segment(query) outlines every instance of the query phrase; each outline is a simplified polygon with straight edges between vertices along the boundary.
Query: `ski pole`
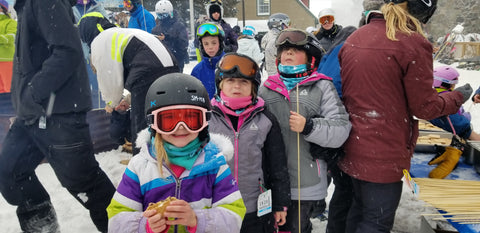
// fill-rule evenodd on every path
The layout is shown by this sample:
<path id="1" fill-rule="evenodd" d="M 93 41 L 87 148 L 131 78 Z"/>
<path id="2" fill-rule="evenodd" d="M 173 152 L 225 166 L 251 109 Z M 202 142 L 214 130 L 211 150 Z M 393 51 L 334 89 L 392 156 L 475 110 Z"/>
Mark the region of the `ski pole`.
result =
<path id="1" fill-rule="evenodd" d="M 301 202 L 300 193 L 301 195 L 300 186 L 300 180 L 301 182 L 300 173 L 300 134 L 301 133 L 297 132 L 297 170 L 298 196 L 298 232 L 301 233 Z M 299 113 L 299 92 L 298 85 L 297 83 L 296 90 L 296 102 L 297 100 L 296 107 L 296 111 L 298 115 Z"/>

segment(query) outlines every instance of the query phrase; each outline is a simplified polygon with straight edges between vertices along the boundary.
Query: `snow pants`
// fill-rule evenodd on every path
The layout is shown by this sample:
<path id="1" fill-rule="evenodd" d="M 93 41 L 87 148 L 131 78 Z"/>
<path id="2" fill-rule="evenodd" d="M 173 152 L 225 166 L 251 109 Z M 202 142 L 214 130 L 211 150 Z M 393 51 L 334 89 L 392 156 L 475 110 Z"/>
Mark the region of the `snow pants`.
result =
<path id="1" fill-rule="evenodd" d="M 298 200 L 291 200 L 291 204 L 288 208 L 286 222 L 284 225 L 279 227 L 279 230 L 285 232 L 290 232 L 292 233 L 299 232 L 299 224 L 298 220 L 299 216 L 298 209 Z M 301 233 L 309 233 L 312 231 L 313 227 L 310 219 L 312 216 L 313 211 L 318 202 L 319 201 L 301 201 L 300 205 L 301 211 L 300 215 L 301 219 L 300 222 L 301 226 Z"/>
<path id="2" fill-rule="evenodd" d="M 55 114 L 46 119 L 46 129 L 40 129 L 38 123 L 31 125 L 25 125 L 24 121 L 17 118 L 11 127 L 4 140 L 0 154 L 0 190 L 6 201 L 12 205 L 17 206 L 17 215 L 23 231 L 29 232 L 24 223 L 31 223 L 33 219 L 37 218 L 43 213 L 38 213 L 40 209 L 49 209 L 40 207 L 48 203 L 50 199 L 49 195 L 35 174 L 35 170 L 44 158 L 48 160 L 62 186 L 66 188 L 76 200 L 89 210 L 91 218 L 99 231 L 106 232 L 108 224 L 106 208 L 110 202 L 115 190 L 113 185 L 107 176 L 101 169 L 94 156 L 88 125 L 86 121 L 86 113 L 73 113 L 69 114 Z"/>
<path id="3" fill-rule="evenodd" d="M 352 178 L 354 197 L 352 206 L 350 209 L 347 219 L 346 233 L 390 233 L 394 223 L 395 213 L 399 204 L 401 196 L 403 183 L 400 181 L 393 183 L 373 183 Z"/>
<path id="4" fill-rule="evenodd" d="M 330 169 L 330 174 L 332 178 L 335 188 L 329 203 L 328 214 L 328 219 L 326 233 L 345 233 L 346 224 L 347 218 L 348 213 L 353 201 L 353 190 L 351 177 L 338 168 L 336 164 Z"/>
<path id="5" fill-rule="evenodd" d="M 240 233 L 271 233 L 275 232 L 275 221 L 274 217 L 272 213 L 267 214 L 260 217 L 257 216 L 257 211 L 250 213 L 246 214 L 242 222 L 242 225 Z"/>

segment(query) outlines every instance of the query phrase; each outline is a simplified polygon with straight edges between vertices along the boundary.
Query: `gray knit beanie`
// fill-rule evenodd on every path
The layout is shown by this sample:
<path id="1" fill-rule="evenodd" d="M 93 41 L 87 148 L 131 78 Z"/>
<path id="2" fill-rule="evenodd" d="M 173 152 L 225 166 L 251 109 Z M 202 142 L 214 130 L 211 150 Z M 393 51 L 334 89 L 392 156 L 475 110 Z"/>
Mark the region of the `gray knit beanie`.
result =
<path id="1" fill-rule="evenodd" d="M 385 3 L 384 0 L 364 0 L 363 3 L 363 7 L 365 11 L 378 10 L 379 10 L 384 3 Z"/>

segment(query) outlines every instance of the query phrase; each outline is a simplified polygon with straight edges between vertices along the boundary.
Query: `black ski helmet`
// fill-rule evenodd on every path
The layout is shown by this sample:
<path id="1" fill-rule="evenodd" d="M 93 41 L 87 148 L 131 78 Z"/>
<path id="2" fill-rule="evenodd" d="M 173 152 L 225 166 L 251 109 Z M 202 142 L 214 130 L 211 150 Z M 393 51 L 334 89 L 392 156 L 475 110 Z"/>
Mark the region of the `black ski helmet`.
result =
<path id="1" fill-rule="evenodd" d="M 210 111 L 211 107 L 210 101 L 208 93 L 202 83 L 196 78 L 190 75 L 179 73 L 169 73 L 158 78 L 151 84 L 147 92 L 145 102 L 145 114 L 148 124 L 153 124 L 153 116 L 151 112 L 160 108 L 175 105 L 191 105 L 200 107 Z M 198 137 L 202 141 L 208 142 L 210 139 L 207 126 L 200 132 Z M 210 115 L 207 111 L 207 119 L 204 120 L 208 122 Z M 152 131 L 152 138 L 154 135 L 154 131 Z"/>
<path id="2" fill-rule="evenodd" d="M 434 13 L 436 9 L 437 4 L 437 0 L 383 0 L 387 3 L 392 2 L 395 4 L 401 3 L 407 1 L 407 4 L 408 12 L 417 19 L 424 24 L 428 22 L 428 21 Z"/>
<path id="3" fill-rule="evenodd" d="M 216 67 L 215 75 L 216 95 L 220 97 L 220 83 L 223 79 L 232 77 L 237 78 L 243 78 L 251 81 L 254 88 L 255 96 L 252 96 L 254 103 L 258 94 L 258 89 L 261 83 L 261 75 L 258 64 L 254 60 L 248 56 L 234 52 L 230 53 L 226 53 L 222 58 L 217 64 L 217 69 Z M 232 63 L 239 64 L 227 69 L 222 69 L 221 67 L 226 59 L 242 59 L 242 61 L 248 61 L 251 63 L 246 67 L 252 67 L 250 72 L 254 72 L 254 75 L 248 76 L 240 71 L 239 65 L 241 65 L 241 62 L 229 61 Z"/>
<path id="4" fill-rule="evenodd" d="M 192 105 L 204 108 L 208 111 L 211 109 L 210 101 L 208 93 L 202 83 L 196 78 L 190 75 L 179 73 L 170 73 L 160 77 L 153 82 L 147 91 L 145 103 L 145 114 L 147 115 L 156 109 L 173 105 Z"/>
<path id="5" fill-rule="evenodd" d="M 321 45 L 320 43 L 313 34 L 307 32 L 301 29 L 292 28 L 288 28 L 280 32 L 275 42 L 275 46 L 277 47 L 277 54 L 280 55 L 282 50 L 286 47 L 295 47 L 302 50 L 306 52 L 308 57 L 310 62 L 315 61 L 311 65 L 310 69 L 317 67 L 321 59 L 325 53 L 325 49 Z M 303 40 L 298 42 L 294 40 L 298 38 L 289 38 L 288 34 L 295 33 L 304 34 Z"/>

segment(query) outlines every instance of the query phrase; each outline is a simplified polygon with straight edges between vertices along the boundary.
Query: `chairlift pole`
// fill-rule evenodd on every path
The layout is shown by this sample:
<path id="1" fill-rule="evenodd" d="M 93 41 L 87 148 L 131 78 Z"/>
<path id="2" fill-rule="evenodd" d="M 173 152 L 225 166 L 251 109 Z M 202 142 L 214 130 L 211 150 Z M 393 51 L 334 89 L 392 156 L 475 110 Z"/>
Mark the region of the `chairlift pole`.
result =
<path id="1" fill-rule="evenodd" d="M 195 30 L 194 26 L 195 28 L 194 13 L 194 7 L 193 0 L 189 0 L 190 17 L 190 35 L 191 39 L 194 39 L 195 37 Z"/>
<path id="2" fill-rule="evenodd" d="M 242 0 L 242 12 L 243 26 L 242 28 L 245 27 L 245 0 Z"/>

